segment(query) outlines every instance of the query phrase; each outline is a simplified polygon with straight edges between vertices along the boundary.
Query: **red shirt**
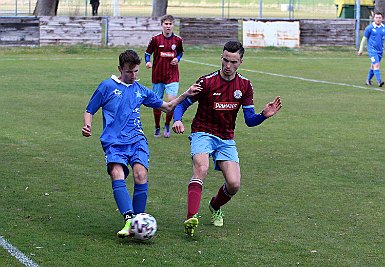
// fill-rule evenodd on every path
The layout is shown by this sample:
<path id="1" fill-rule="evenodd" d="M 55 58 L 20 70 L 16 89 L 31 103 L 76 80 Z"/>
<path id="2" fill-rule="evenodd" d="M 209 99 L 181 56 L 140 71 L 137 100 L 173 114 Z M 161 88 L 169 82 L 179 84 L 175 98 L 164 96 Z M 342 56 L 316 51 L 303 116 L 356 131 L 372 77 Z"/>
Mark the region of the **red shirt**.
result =
<path id="1" fill-rule="evenodd" d="M 161 83 L 168 84 L 174 82 L 179 82 L 179 74 L 178 65 L 170 65 L 171 60 L 177 56 L 177 54 L 183 52 L 182 38 L 174 34 L 167 38 L 161 33 L 152 37 L 148 45 L 146 52 L 148 54 L 153 54 L 152 79 L 152 83 Z"/>
<path id="2" fill-rule="evenodd" d="M 219 71 L 218 71 L 202 77 L 196 82 L 201 84 L 202 90 L 199 94 L 190 98 L 193 102 L 198 101 L 198 106 L 197 111 L 191 126 L 191 132 L 204 132 L 212 134 L 226 140 L 233 139 L 234 135 L 235 123 L 240 106 L 249 106 L 254 105 L 253 100 L 253 90 L 251 82 L 248 79 L 237 73 L 234 79 L 227 81 L 222 78 Z"/>

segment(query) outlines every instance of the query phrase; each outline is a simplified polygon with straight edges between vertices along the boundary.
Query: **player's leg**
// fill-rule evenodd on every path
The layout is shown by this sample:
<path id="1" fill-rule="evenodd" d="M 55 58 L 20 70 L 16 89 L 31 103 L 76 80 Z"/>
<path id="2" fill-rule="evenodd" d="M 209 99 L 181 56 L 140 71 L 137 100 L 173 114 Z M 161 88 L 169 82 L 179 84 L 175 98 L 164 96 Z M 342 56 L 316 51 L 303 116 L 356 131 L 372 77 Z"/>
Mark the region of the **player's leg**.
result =
<path id="1" fill-rule="evenodd" d="M 154 119 L 155 129 L 154 133 L 154 137 L 160 137 L 160 123 L 161 113 L 162 113 L 160 109 L 153 109 Z M 161 83 L 154 84 L 153 82 L 152 87 L 152 89 L 155 93 L 160 99 L 163 99 L 164 92 L 165 88 L 165 84 Z"/>
<path id="2" fill-rule="evenodd" d="M 372 65 L 372 67 L 374 75 L 375 76 L 379 87 L 381 87 L 384 85 L 384 81 L 383 83 L 381 75 L 380 70 L 380 63 L 382 56 L 382 54 L 372 54 L 371 53 L 370 58 Z"/>
<path id="3" fill-rule="evenodd" d="M 371 65 L 368 72 L 367 79 L 365 83 L 366 85 L 371 86 L 373 85 L 371 79 L 373 78 L 374 74 L 373 66 L 371 63 Z"/>
<path id="4" fill-rule="evenodd" d="M 172 82 L 174 83 L 166 84 L 165 86 L 165 90 L 167 97 L 168 101 L 170 101 L 174 100 L 177 96 L 179 87 L 179 83 L 177 82 Z M 170 136 L 170 123 L 173 117 L 173 111 L 170 112 L 166 114 L 166 119 L 165 123 L 164 132 L 163 134 L 165 138 L 169 138 Z"/>
<path id="5" fill-rule="evenodd" d="M 124 217 L 126 223 L 122 230 L 121 230 L 116 234 L 120 237 L 128 237 L 130 234 L 129 230 L 130 230 L 132 215 L 133 217 L 133 208 L 130 196 L 128 190 L 126 186 L 125 179 L 127 171 L 124 171 L 124 166 L 119 163 L 109 163 L 108 166 L 112 182 L 112 188 L 115 201 L 120 212 Z"/>
<path id="6" fill-rule="evenodd" d="M 220 149 L 216 150 L 213 155 L 216 170 L 221 170 L 225 179 L 225 183 L 218 189 L 217 195 L 212 198 L 209 204 L 209 208 L 212 214 L 211 222 L 216 226 L 223 226 L 223 213 L 221 207 L 231 200 L 232 196 L 236 194 L 239 189 L 240 185 L 240 178 L 241 178 L 239 162 L 238 154 L 234 140 L 223 140 L 219 139 L 220 145 Z"/>
<path id="7" fill-rule="evenodd" d="M 145 212 L 148 194 L 147 170 L 142 164 L 136 163 L 135 163 L 133 167 L 134 184 L 133 201 L 133 205 L 134 213 L 136 214 Z"/>
<path id="8" fill-rule="evenodd" d="M 132 145 L 132 154 L 130 154 L 130 160 L 129 164 L 132 166 L 133 172 L 134 185 L 133 200 L 133 206 L 134 214 L 142 213 L 145 212 L 148 194 L 148 179 L 149 157 L 150 157 L 148 145 L 146 139 L 141 139 Z"/>
<path id="9" fill-rule="evenodd" d="M 194 235 L 195 229 L 198 225 L 198 215 L 202 193 L 204 180 L 206 179 L 208 169 L 209 165 L 209 154 L 197 154 L 193 156 L 193 176 L 190 180 L 188 187 L 188 195 L 187 204 L 188 208 L 186 221 L 184 222 L 185 232 L 187 235 L 192 236 Z"/>

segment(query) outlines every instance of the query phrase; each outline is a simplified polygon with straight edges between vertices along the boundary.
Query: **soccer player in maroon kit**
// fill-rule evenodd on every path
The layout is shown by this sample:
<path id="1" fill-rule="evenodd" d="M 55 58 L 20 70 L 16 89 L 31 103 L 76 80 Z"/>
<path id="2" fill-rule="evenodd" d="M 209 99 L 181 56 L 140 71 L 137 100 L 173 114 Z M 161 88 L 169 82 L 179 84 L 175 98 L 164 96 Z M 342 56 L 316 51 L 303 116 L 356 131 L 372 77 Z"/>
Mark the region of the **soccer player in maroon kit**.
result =
<path id="1" fill-rule="evenodd" d="M 173 33 L 174 21 L 174 17 L 170 15 L 166 15 L 161 18 L 162 33 L 153 36 L 149 43 L 145 53 L 146 69 L 152 68 L 152 89 L 160 99 L 163 99 L 164 93 L 165 91 L 169 102 L 174 99 L 175 99 L 178 93 L 179 85 L 179 73 L 178 64 L 183 54 L 183 49 L 182 38 Z M 160 137 L 160 126 L 161 110 L 157 109 L 153 109 L 155 128 L 154 137 Z M 167 114 L 164 129 L 164 138 L 170 138 L 170 123 L 174 112 L 172 112 Z M 152 53 L 153 55 L 153 64 L 150 59 Z"/>
<path id="2" fill-rule="evenodd" d="M 267 103 L 261 113 L 256 114 L 254 109 L 252 84 L 248 79 L 236 72 L 242 62 L 244 51 L 242 44 L 237 41 L 229 41 L 224 46 L 221 59 L 222 63 L 221 69 L 200 78 L 195 82 L 203 88 L 198 95 L 187 98 L 177 106 L 174 112 L 174 123 L 172 127 L 175 133 L 183 133 L 185 128 L 182 122 L 182 117 L 184 113 L 194 102 L 198 102 L 197 112 L 192 122 L 190 140 L 193 165 L 193 175 L 188 186 L 188 206 L 187 219 L 184 223 L 185 233 L 193 237 L 195 229 L 198 225 L 198 216 L 203 184 L 206 178 L 209 166 L 209 156 L 213 157 L 215 169 L 222 171 L 225 182 L 219 189 L 217 195 L 212 198 L 209 204 L 209 208 L 212 214 L 211 221 L 215 226 L 223 226 L 223 214 L 221 207 L 229 201 L 239 191 L 241 178 L 239 160 L 234 137 L 235 123 L 238 111 L 242 105 L 246 124 L 250 127 L 259 125 L 266 119 L 276 114 L 281 109 L 281 100 L 278 95 L 272 102 Z"/>

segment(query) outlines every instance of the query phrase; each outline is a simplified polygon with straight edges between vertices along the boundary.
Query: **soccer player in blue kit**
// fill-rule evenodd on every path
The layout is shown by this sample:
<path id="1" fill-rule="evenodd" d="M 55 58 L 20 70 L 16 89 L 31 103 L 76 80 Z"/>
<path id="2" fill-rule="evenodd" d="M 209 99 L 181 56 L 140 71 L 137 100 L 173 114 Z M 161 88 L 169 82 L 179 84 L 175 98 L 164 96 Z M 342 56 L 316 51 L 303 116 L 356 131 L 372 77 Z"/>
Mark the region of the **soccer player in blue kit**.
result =
<path id="1" fill-rule="evenodd" d="M 105 155 L 107 171 L 111 178 L 113 195 L 119 211 L 123 215 L 126 222 L 124 227 L 116 234 L 120 237 L 130 237 L 130 232 L 131 220 L 135 214 L 145 212 L 148 190 L 148 180 L 147 173 L 149 166 L 149 152 L 148 143 L 143 131 L 140 116 L 140 109 L 141 105 L 152 108 L 158 108 L 165 112 L 170 112 L 187 97 L 191 97 L 200 91 L 200 87 L 195 84 L 177 98 L 169 102 L 165 102 L 157 97 L 155 93 L 136 81 L 141 60 L 136 52 L 132 50 L 127 50 L 120 54 L 118 69 L 120 73 L 119 77 L 114 76 L 101 82 L 89 101 L 84 114 L 84 125 L 82 129 L 82 135 L 86 137 L 91 137 L 91 127 L 93 115 L 102 107 L 103 125 L 103 130 L 100 139 Z M 128 164 L 133 170 L 134 188 L 132 200 L 128 191 L 125 180 L 129 173 Z"/>
<path id="2" fill-rule="evenodd" d="M 382 81 L 380 70 L 380 63 L 382 58 L 384 47 L 383 43 L 385 38 L 385 27 L 382 23 L 383 16 L 381 12 L 376 12 L 374 16 L 374 22 L 366 27 L 364 33 L 359 49 L 357 53 L 360 57 L 362 55 L 364 46 L 367 40 L 367 44 L 368 54 L 371 61 L 371 64 L 365 84 L 369 86 L 373 85 L 371 80 L 374 75 L 380 88 L 384 85 L 384 81 Z"/>

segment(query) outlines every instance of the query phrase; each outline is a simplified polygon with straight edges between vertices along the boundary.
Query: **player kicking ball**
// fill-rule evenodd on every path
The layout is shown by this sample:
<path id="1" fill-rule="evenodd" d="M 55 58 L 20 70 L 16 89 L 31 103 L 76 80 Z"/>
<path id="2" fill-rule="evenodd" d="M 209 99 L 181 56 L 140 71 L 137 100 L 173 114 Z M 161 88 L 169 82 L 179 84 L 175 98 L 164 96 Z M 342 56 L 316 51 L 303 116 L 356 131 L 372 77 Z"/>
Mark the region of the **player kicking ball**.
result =
<path id="1" fill-rule="evenodd" d="M 141 61 L 136 52 L 132 50 L 127 50 L 119 55 L 119 76 L 112 75 L 109 79 L 102 81 L 91 97 L 84 114 L 84 125 L 82 129 L 82 135 L 89 138 L 92 134 L 91 127 L 93 115 L 102 107 L 103 131 L 100 137 L 101 144 L 104 151 L 108 174 L 111 178 L 113 195 L 117 206 L 125 221 L 125 226 L 116 234 L 120 237 L 129 237 L 132 218 L 137 214 L 145 212 L 148 192 L 148 184 L 149 152 L 148 144 L 142 128 L 140 109 L 142 105 L 152 108 L 157 108 L 165 112 L 170 112 L 187 97 L 191 97 L 200 91 L 200 87 L 195 84 L 177 98 L 169 102 L 165 102 L 152 91 L 136 81 Z M 126 178 L 129 173 L 128 164 L 132 168 L 134 184 L 132 201 L 126 185 Z"/>
<path id="2" fill-rule="evenodd" d="M 213 225 L 219 227 L 223 226 L 223 212 L 221 208 L 236 194 L 240 187 L 241 179 L 239 160 L 234 135 L 235 123 L 238 111 L 242 107 L 246 124 L 250 127 L 256 126 L 277 113 L 281 108 L 281 100 L 278 95 L 272 102 L 267 103 L 261 113 L 256 114 L 254 110 L 253 95 L 253 88 L 251 82 L 236 71 L 243 61 L 244 49 L 241 43 L 237 41 L 229 41 L 224 46 L 221 58 L 221 69 L 200 78 L 196 83 L 200 85 L 202 89 L 197 95 L 187 98 L 175 108 L 173 129 L 175 133 L 180 134 L 186 130 L 182 122 L 183 113 L 194 103 L 198 102 L 197 112 L 192 122 L 190 135 L 191 153 L 193 164 L 193 176 L 188 184 L 187 209 L 187 217 L 184 223 L 185 234 L 193 236 L 198 223 L 198 214 L 202 193 L 203 184 L 206 179 L 209 166 L 209 156 L 213 158 L 215 170 L 221 171 L 225 181 L 220 187 L 217 194 L 213 196 L 208 206 L 211 213 L 211 221 Z"/>

